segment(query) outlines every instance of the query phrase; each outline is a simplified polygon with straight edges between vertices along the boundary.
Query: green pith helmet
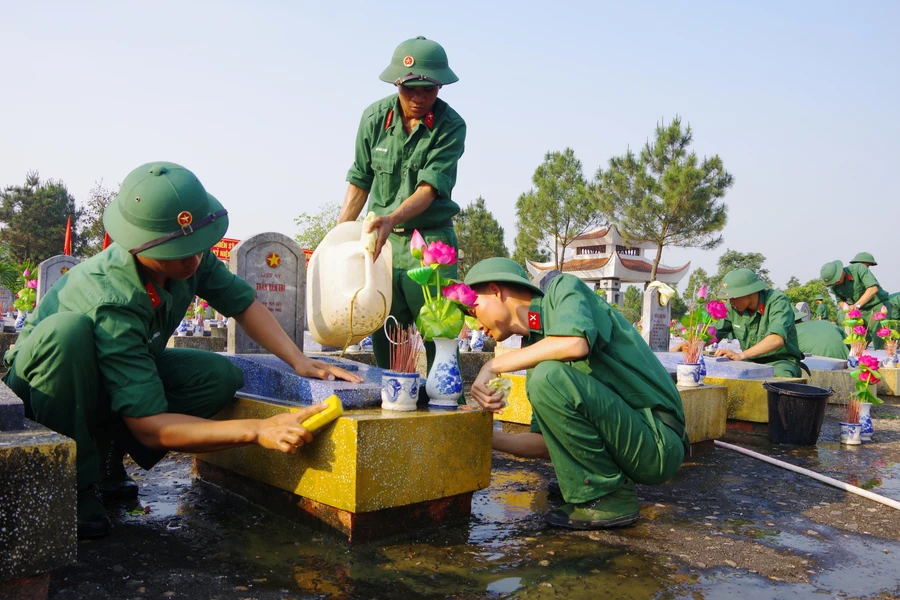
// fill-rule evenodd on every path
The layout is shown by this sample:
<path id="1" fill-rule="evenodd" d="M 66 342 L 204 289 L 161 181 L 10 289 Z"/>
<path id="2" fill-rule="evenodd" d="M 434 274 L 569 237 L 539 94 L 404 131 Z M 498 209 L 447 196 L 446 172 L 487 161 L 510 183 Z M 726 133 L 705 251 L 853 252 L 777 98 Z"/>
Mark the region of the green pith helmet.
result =
<path id="1" fill-rule="evenodd" d="M 797 323 L 802 322 L 803 320 L 807 315 L 795 307 L 793 307 L 794 322 Z"/>
<path id="2" fill-rule="evenodd" d="M 826 286 L 832 286 L 838 283 L 843 273 L 843 263 L 839 260 L 834 260 L 822 266 L 820 270 L 820 276 Z"/>
<path id="3" fill-rule="evenodd" d="M 524 268 L 516 262 L 508 258 L 496 257 L 482 260 L 472 267 L 465 276 L 465 284 L 471 287 L 482 283 L 512 283 L 522 286 L 539 295 L 544 295 L 540 288 L 531 282 Z"/>
<path id="4" fill-rule="evenodd" d="M 814 301 L 824 301 L 824 297 L 821 295 L 817 295 L 814 297 Z"/>
<path id="5" fill-rule="evenodd" d="M 441 86 L 457 82 L 459 77 L 450 69 L 446 53 L 441 45 L 422 36 L 402 42 L 395 50 L 390 64 L 380 75 L 381 80 L 395 85 L 416 86 Z"/>
<path id="6" fill-rule="evenodd" d="M 861 263 L 870 265 L 877 266 L 877 263 L 874 258 L 873 255 L 867 252 L 859 252 L 850 262 L 850 264 Z"/>
<path id="7" fill-rule="evenodd" d="M 743 268 L 730 271 L 724 277 L 718 293 L 719 297 L 724 299 L 737 298 L 745 296 L 767 289 L 768 284 L 760 279 L 752 270 Z"/>
<path id="8" fill-rule="evenodd" d="M 220 240 L 228 228 L 227 212 L 217 200 L 208 193 L 193 173 L 181 166 L 170 162 L 156 162 L 143 165 L 133 170 L 124 180 L 117 196 L 104 210 L 103 223 L 112 240 L 133 254 L 160 260 L 187 258 L 207 250 Z"/>

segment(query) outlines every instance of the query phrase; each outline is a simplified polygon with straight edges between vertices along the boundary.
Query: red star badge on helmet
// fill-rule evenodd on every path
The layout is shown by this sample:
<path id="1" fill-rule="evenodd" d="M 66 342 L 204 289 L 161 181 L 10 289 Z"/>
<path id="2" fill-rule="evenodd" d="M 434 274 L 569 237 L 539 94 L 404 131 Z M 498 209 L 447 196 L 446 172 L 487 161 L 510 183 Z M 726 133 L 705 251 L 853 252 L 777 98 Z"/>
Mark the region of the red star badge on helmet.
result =
<path id="1" fill-rule="evenodd" d="M 269 267 L 280 267 L 280 256 L 274 252 L 267 255 L 266 260 Z"/>
<path id="2" fill-rule="evenodd" d="M 183 227 L 192 224 L 192 217 L 191 212 L 183 211 L 177 216 L 179 225 Z"/>
<path id="3" fill-rule="evenodd" d="M 411 67 L 414 65 L 415 61 L 413 57 L 409 55 L 408 55 L 403 59 L 403 63 L 405 67 Z"/>

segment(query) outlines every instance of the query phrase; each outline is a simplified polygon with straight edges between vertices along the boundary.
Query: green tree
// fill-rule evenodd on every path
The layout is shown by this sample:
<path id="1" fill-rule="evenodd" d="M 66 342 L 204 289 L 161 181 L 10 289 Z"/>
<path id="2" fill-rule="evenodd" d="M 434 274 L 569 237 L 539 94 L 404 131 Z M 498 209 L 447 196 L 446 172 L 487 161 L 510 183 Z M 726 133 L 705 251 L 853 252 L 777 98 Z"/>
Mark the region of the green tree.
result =
<path id="1" fill-rule="evenodd" d="M 557 269 L 562 269 L 566 249 L 576 237 L 598 226 L 602 220 L 595 195 L 582 173 L 582 165 L 570 147 L 561 152 L 548 152 L 543 163 L 535 170 L 532 181 L 535 187 L 520 196 L 516 204 L 518 230 L 525 233 L 525 241 L 533 241 L 537 248 L 549 249 L 553 256 Z M 517 237 L 517 255 L 519 250 Z"/>
<path id="2" fill-rule="evenodd" d="M 540 247 L 537 240 L 533 237 L 530 231 L 525 229 L 520 228 L 515 240 L 515 250 L 511 258 L 527 269 L 526 261 L 538 262 L 541 263 L 549 261 L 550 257 L 549 251 Z"/>
<path id="3" fill-rule="evenodd" d="M 786 285 L 786 289 L 791 289 L 796 288 L 801 286 L 801 284 L 799 280 L 796 276 L 791 276 Z"/>
<path id="4" fill-rule="evenodd" d="M 676 117 L 668 126 L 657 124 L 655 142 L 648 141 L 637 157 L 629 148 L 623 156 L 610 158 L 608 170 L 598 169 L 596 176 L 600 209 L 607 220 L 616 224 L 618 230 L 628 242 L 653 241 L 658 247 L 652 264 L 651 281 L 655 279 L 665 246 L 715 248 L 723 241 L 720 232 L 726 224 L 727 210 L 722 198 L 733 183 L 733 177 L 726 171 L 718 155 L 700 160 L 695 153 L 687 150 L 693 138 L 690 126 L 683 130 L 680 117 Z"/>
<path id="5" fill-rule="evenodd" d="M 18 263 L 30 260 L 37 263 L 63 252 L 67 219 L 72 217 L 72 238 L 73 254 L 77 254 L 80 246 L 77 225 L 82 212 L 76 209 L 75 199 L 69 193 L 63 182 L 51 180 L 41 182 L 38 172 L 28 172 L 24 186 L 8 186 L 0 192 L 0 243 L 8 245 L 11 258 Z"/>
<path id="6" fill-rule="evenodd" d="M 701 266 L 692 271 L 689 277 L 686 288 L 682 295 L 683 304 L 687 305 L 693 302 L 696 294 L 702 286 L 707 285 L 708 289 L 710 279 L 706 271 Z M 712 292 L 715 290 L 710 290 L 708 291 Z"/>
<path id="7" fill-rule="evenodd" d="M 454 219 L 455 229 L 457 233 L 460 255 L 458 263 L 459 277 L 463 279 L 469 268 L 481 260 L 493 257 L 508 257 L 509 253 L 504 241 L 504 229 L 486 207 L 484 199 L 480 196 L 461 211 Z"/>
<path id="8" fill-rule="evenodd" d="M 83 258 L 87 258 L 102 251 L 105 234 L 102 217 L 106 208 L 118 194 L 118 188 L 114 189 L 104 187 L 102 179 L 90 190 L 88 200 L 83 204 L 79 228 L 81 235 L 81 246 L 78 254 Z"/>
<path id="9" fill-rule="evenodd" d="M 295 220 L 295 224 L 301 229 L 294 239 L 302 248 L 314 250 L 324 238 L 338 223 L 341 207 L 340 203 L 333 202 L 320 205 L 318 213 L 301 213 Z"/>
<path id="10" fill-rule="evenodd" d="M 806 284 L 789 287 L 783 291 L 793 305 L 799 302 L 805 302 L 809 304 L 811 311 L 811 318 L 815 319 L 817 305 L 814 299 L 816 295 L 820 295 L 824 298 L 823 302 L 826 306 L 828 310 L 828 320 L 835 321 L 838 313 L 838 304 L 831 294 L 830 289 L 826 287 L 821 279 L 816 278 L 808 281 Z"/>
<path id="11" fill-rule="evenodd" d="M 720 256 L 717 262 L 718 269 L 717 274 L 710 279 L 710 289 L 717 291 L 724 276 L 730 271 L 741 268 L 746 268 L 756 273 L 759 278 L 763 280 L 772 288 L 773 284 L 769 276 L 769 270 L 762 267 L 766 259 L 761 253 L 743 253 L 730 249 L 726 249 L 725 253 Z"/>
<path id="12" fill-rule="evenodd" d="M 629 322 L 634 323 L 641 319 L 642 313 L 643 295 L 640 286 L 631 285 L 626 287 L 624 294 L 622 313 Z"/>

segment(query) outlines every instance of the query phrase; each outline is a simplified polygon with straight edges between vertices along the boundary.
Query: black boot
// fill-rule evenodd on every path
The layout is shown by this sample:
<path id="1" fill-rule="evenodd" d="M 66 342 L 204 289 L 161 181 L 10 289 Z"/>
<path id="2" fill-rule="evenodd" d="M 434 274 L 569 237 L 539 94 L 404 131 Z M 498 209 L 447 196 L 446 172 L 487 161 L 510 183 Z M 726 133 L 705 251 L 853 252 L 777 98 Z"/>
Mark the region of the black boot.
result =
<path id="1" fill-rule="evenodd" d="M 110 533 L 111 523 L 99 498 L 94 487 L 78 492 L 77 503 L 77 539 L 93 539 L 105 537 Z"/>
<path id="2" fill-rule="evenodd" d="M 125 452 L 119 448 L 118 444 L 111 440 L 98 443 L 98 447 L 102 479 L 96 488 L 105 503 L 116 503 L 133 501 L 137 499 L 139 486 L 127 473 L 123 464 Z"/>

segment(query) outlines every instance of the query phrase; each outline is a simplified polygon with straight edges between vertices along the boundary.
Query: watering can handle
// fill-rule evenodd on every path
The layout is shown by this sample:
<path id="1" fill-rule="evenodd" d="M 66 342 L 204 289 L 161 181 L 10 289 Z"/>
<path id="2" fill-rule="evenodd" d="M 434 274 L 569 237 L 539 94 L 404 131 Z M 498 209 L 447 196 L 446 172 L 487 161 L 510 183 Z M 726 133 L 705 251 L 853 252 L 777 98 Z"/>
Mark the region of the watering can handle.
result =
<path id="1" fill-rule="evenodd" d="M 390 335 L 388 331 L 388 323 L 393 319 L 394 325 L 398 330 L 400 327 L 398 320 L 392 315 L 388 315 L 384 323 L 382 328 L 388 341 L 392 344 L 399 345 L 392 340 Z"/>

